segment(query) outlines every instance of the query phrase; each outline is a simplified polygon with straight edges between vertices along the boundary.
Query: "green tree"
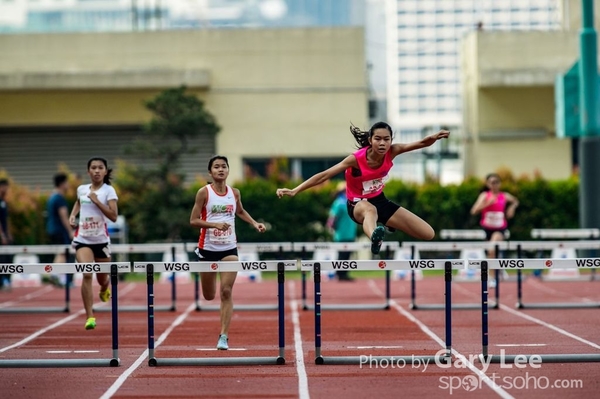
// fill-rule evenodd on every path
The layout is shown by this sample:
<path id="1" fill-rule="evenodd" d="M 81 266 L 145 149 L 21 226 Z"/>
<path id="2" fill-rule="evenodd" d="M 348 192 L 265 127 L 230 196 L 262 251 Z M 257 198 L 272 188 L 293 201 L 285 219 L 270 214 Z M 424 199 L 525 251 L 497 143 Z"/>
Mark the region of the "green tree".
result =
<path id="1" fill-rule="evenodd" d="M 131 238 L 137 242 L 173 240 L 180 239 L 184 225 L 183 221 L 188 220 L 193 202 L 183 184 L 185 176 L 180 170 L 181 159 L 184 155 L 198 153 L 198 148 L 192 145 L 199 136 L 215 136 L 221 130 L 214 117 L 204 108 L 204 103 L 195 96 L 187 93 L 184 86 L 163 91 L 153 99 L 145 103 L 146 108 L 154 115 L 144 127 L 142 135 L 125 148 L 126 154 L 142 161 L 136 165 L 128 164 L 121 164 L 116 179 L 123 200 L 121 212 L 129 221 Z"/>

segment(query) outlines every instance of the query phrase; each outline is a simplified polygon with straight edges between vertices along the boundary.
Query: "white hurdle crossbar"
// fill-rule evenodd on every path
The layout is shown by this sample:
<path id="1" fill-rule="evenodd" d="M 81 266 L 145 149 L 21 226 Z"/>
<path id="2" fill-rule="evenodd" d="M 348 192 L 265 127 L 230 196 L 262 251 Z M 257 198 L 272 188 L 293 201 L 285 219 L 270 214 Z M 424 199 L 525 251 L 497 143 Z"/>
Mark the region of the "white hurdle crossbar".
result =
<path id="1" fill-rule="evenodd" d="M 0 254 L 8 255 L 27 254 L 33 254 L 37 255 L 44 254 L 50 254 L 54 255 L 64 251 L 65 255 L 65 259 L 68 259 L 69 249 L 69 245 L 34 245 L 30 246 L 10 245 L 0 246 Z M 20 307 L 14 308 L 12 307 L 0 308 L 0 313 L 55 313 L 59 312 L 70 313 L 70 287 L 72 279 L 72 274 L 67 274 L 66 282 L 64 287 L 65 293 L 65 305 L 60 307 L 32 307 L 28 308 Z M 9 266 L 0 266 L 0 272 L 3 274 L 10 274 L 10 272 L 6 273 L 2 268 L 10 268 L 10 263 Z M 12 265 L 18 265 L 18 263 L 13 262 Z"/>
<path id="2" fill-rule="evenodd" d="M 292 252 L 294 245 L 290 242 L 274 242 L 270 243 L 238 243 L 237 247 L 239 253 L 246 252 L 250 252 L 254 251 L 260 253 L 270 252 L 278 254 L 277 259 L 283 259 L 284 252 Z M 200 292 L 199 274 L 194 274 L 194 292 L 196 307 L 195 311 L 220 311 L 219 305 L 209 305 L 201 303 Z M 241 310 L 248 311 L 278 310 L 278 304 L 234 304 L 234 310 L 239 311 Z M 262 261 L 254 262 L 246 262 L 251 264 L 248 269 L 238 271 L 264 271 L 259 267 Z M 197 243 L 191 243 L 186 246 L 196 248 Z"/>
<path id="3" fill-rule="evenodd" d="M 402 242 L 402 248 L 409 248 L 413 251 L 457 251 L 463 249 L 481 248 L 484 249 L 495 249 L 496 253 L 502 250 L 508 249 L 509 245 L 507 241 L 499 241 L 495 242 L 487 241 L 436 242 L 435 242 L 430 241 L 426 242 Z M 439 310 L 445 308 L 446 304 L 417 304 L 416 297 L 416 281 L 413 271 L 411 278 L 411 299 L 410 308 L 413 310 Z M 454 303 L 451 308 L 456 309 L 468 310 L 472 309 L 479 309 L 482 305 L 473 303 Z M 497 309 L 499 306 L 499 281 L 496 281 L 495 292 L 495 303 L 491 304 L 490 308 Z M 420 261 L 419 265 L 420 270 L 429 270 L 425 261 Z"/>
<path id="4" fill-rule="evenodd" d="M 372 242 L 298 242 L 294 243 L 294 252 L 298 255 L 300 259 L 304 259 L 307 253 L 319 250 L 355 251 L 364 250 L 370 250 Z M 362 310 L 371 309 L 376 310 L 380 309 L 387 310 L 390 308 L 391 291 L 390 276 L 390 270 L 385 270 L 386 296 L 384 304 L 332 304 L 322 305 L 322 308 L 340 310 Z M 398 242 L 393 241 L 391 242 L 384 242 L 381 247 L 379 258 L 383 257 L 387 259 L 391 259 L 391 252 L 397 250 L 400 246 Z M 307 294 L 306 271 L 302 271 L 302 304 L 303 310 L 308 310 L 313 308 L 307 302 Z M 340 270 L 347 271 L 356 270 L 354 261 L 333 261 L 335 267 L 331 270 L 336 271 Z"/>
<path id="5" fill-rule="evenodd" d="M 520 363 L 525 359 L 529 360 L 533 355 L 491 355 L 488 351 L 489 341 L 488 318 L 487 295 L 487 277 L 489 269 L 501 269 L 505 268 L 500 259 L 487 259 L 485 260 L 470 260 L 466 263 L 468 268 L 481 270 L 482 325 L 482 353 L 479 358 L 483 361 L 489 361 L 492 363 L 514 363 L 517 359 Z M 518 262 L 519 267 L 525 269 L 537 269 L 560 268 L 567 269 L 596 268 L 600 267 L 600 258 L 579 258 L 575 259 L 522 259 L 512 260 Z M 591 362 L 600 362 L 600 354 L 542 354 L 534 356 L 540 359 L 542 363 Z M 596 307 L 600 306 L 596 303 Z"/>
<path id="6" fill-rule="evenodd" d="M 16 265 L 7 265 L 14 266 L 13 274 L 27 273 L 30 274 L 66 274 L 86 272 L 105 273 L 110 273 L 111 290 L 112 334 L 112 358 L 108 359 L 20 359 L 0 360 L 0 368 L 39 368 L 62 367 L 116 367 L 120 365 L 120 359 L 118 353 L 118 273 L 125 273 L 130 271 L 130 262 L 108 262 L 106 263 L 47 263 Z"/>
<path id="7" fill-rule="evenodd" d="M 510 243 L 511 248 L 515 248 L 517 252 L 517 258 L 522 259 L 522 250 L 552 250 L 558 248 L 591 249 L 600 249 L 600 240 L 583 240 L 581 241 L 514 241 Z M 598 303 L 528 303 L 523 303 L 523 293 L 521 277 L 522 270 L 527 269 L 543 269 L 548 270 L 548 267 L 526 267 L 524 262 L 521 267 L 517 267 L 517 302 L 516 307 L 519 309 L 536 309 L 565 308 L 595 308 L 600 306 Z M 533 261 L 543 262 L 545 259 L 523 259 L 523 262 L 527 261 L 527 264 L 533 264 L 540 265 L 540 263 L 534 263 Z M 592 270 L 598 268 L 593 264 L 587 266 Z M 583 259 L 598 259 L 600 263 L 600 258 L 582 258 L 577 261 L 583 261 Z M 586 269 L 587 267 L 579 267 L 578 270 Z"/>
<path id="8" fill-rule="evenodd" d="M 336 270 L 332 261 L 306 261 L 302 260 L 300 265 L 303 271 L 312 271 L 314 278 L 314 290 L 315 294 L 314 303 L 315 331 L 315 363 L 319 365 L 360 365 L 362 360 L 361 356 L 323 356 L 321 350 L 322 342 L 321 323 L 323 306 L 321 302 L 321 270 Z M 445 328 L 446 334 L 445 339 L 446 353 L 444 357 L 450 362 L 452 341 L 451 334 L 451 293 L 452 269 L 464 269 L 464 260 L 425 260 L 432 268 L 444 270 L 445 280 Z M 357 270 L 414 270 L 414 261 L 400 260 L 356 260 Z M 416 360 L 436 361 L 436 356 L 382 356 L 372 357 L 381 360 L 386 359 L 390 362 L 392 358 L 396 361 L 401 359 L 410 364 Z"/>
<path id="9" fill-rule="evenodd" d="M 277 261 L 261 261 L 261 271 L 276 271 L 278 276 L 278 318 L 279 340 L 278 355 L 273 357 L 228 357 L 206 358 L 159 358 L 155 357 L 154 326 L 155 317 L 153 308 L 154 298 L 154 273 L 167 271 L 167 264 L 163 262 L 135 262 L 133 266 L 134 272 L 141 272 L 146 273 L 147 281 L 148 344 L 149 358 L 149 366 L 206 366 L 229 365 L 278 365 L 285 364 L 285 306 L 284 302 L 285 292 L 285 270 L 297 270 L 297 260 L 281 260 Z M 185 271 L 196 272 L 239 272 L 245 270 L 243 262 L 188 262 L 182 265 Z"/>

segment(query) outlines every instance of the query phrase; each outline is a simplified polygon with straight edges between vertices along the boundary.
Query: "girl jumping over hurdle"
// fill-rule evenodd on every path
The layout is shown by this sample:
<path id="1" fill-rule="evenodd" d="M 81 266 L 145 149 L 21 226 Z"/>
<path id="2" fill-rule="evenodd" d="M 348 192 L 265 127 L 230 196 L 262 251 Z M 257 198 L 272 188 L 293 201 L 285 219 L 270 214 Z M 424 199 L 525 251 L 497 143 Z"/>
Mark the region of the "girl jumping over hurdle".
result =
<path id="1" fill-rule="evenodd" d="M 416 142 L 392 144 L 393 136 L 392 128 L 386 122 L 377 122 L 367 131 L 363 131 L 352 125 L 350 130 L 358 145 L 358 150 L 348 156 L 337 164 L 324 171 L 317 173 L 293 189 L 283 188 L 277 189 L 276 193 L 279 198 L 286 196 L 294 196 L 301 192 L 324 182 L 340 173 L 345 172 L 347 200 L 347 210 L 351 218 L 357 223 L 363 226 L 363 231 L 371 240 L 371 251 L 374 255 L 379 253 L 383 240 L 385 230 L 383 226 L 402 231 L 418 239 L 430 240 L 434 238 L 435 232 L 429 224 L 413 213 L 386 198 L 383 192 L 384 186 L 395 157 L 401 154 L 430 146 L 439 140 L 449 137 L 450 132 L 445 130 L 432 134 Z"/>
<path id="2" fill-rule="evenodd" d="M 87 164 L 87 171 L 92 184 L 82 184 L 77 189 L 77 199 L 70 214 L 69 221 L 72 227 L 76 228 L 72 244 L 76 251 L 76 259 L 78 263 L 111 262 L 110 241 L 107 225 L 107 220 L 116 222 L 118 214 L 117 202 L 118 198 L 115 190 L 110 183 L 112 169 L 109 169 L 106 159 L 99 157 L 92 157 Z M 81 288 L 81 293 L 87 318 L 85 325 L 86 330 L 96 329 L 96 321 L 93 311 L 93 302 L 92 273 L 84 273 Z M 102 302 L 106 302 L 110 299 L 111 293 L 109 287 L 110 280 L 108 273 L 97 273 L 96 278 L 100 286 L 99 297 Z M 76 218 L 79 213 L 79 223 L 76 222 Z"/>
<path id="3" fill-rule="evenodd" d="M 242 205 L 240 191 L 227 185 L 226 180 L 229 174 L 229 166 L 227 157 L 217 155 L 210 159 L 208 165 L 208 171 L 213 182 L 203 187 L 197 192 L 190 218 L 191 226 L 201 229 L 196 253 L 200 261 L 239 261 L 235 229 L 235 216 L 252 225 L 257 231 L 262 232 L 266 230 L 265 225 L 255 221 Z M 232 290 L 238 272 L 220 272 L 220 314 L 221 328 L 216 349 L 223 350 L 228 350 L 228 332 L 233 310 Z M 200 273 L 203 297 L 207 300 L 215 299 L 217 277 L 215 272 Z"/>

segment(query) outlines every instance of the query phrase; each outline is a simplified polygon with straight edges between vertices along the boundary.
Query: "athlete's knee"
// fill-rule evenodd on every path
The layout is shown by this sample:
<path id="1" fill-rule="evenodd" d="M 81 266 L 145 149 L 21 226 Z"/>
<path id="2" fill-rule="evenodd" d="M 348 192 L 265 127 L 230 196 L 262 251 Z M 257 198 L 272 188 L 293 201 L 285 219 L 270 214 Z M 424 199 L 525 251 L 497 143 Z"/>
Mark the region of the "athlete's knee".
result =
<path id="1" fill-rule="evenodd" d="M 220 292 L 222 301 L 223 300 L 227 300 L 231 299 L 232 295 L 232 287 L 230 286 L 225 286 L 221 288 L 221 292 Z"/>
<path id="2" fill-rule="evenodd" d="M 214 291 L 210 292 L 209 292 L 205 290 L 204 289 L 202 293 L 204 298 L 209 301 L 214 299 L 216 293 Z"/>
<path id="3" fill-rule="evenodd" d="M 426 230 L 425 228 L 424 230 L 422 234 L 423 234 L 421 238 L 425 240 L 431 240 L 435 237 L 435 233 L 434 229 L 430 226 L 427 226 Z"/>
<path id="4" fill-rule="evenodd" d="M 93 275 L 92 273 L 83 273 L 82 278 L 83 281 L 87 283 L 92 281 Z"/>

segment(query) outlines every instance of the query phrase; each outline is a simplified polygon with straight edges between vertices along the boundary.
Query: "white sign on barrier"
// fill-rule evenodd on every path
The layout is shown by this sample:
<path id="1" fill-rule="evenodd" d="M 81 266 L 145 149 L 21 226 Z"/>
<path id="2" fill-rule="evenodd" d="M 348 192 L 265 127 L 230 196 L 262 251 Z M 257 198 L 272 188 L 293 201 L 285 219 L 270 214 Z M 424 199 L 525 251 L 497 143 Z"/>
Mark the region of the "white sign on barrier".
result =
<path id="1" fill-rule="evenodd" d="M 134 272 L 147 272 L 147 265 L 153 265 L 154 272 L 233 272 L 254 271 L 277 271 L 279 263 L 283 262 L 285 271 L 293 271 L 297 270 L 297 260 L 278 260 L 276 261 L 251 261 L 247 262 L 239 261 L 199 262 L 134 262 L 133 269 Z"/>
<path id="2" fill-rule="evenodd" d="M 331 261 L 323 261 L 313 260 L 311 261 L 301 260 L 301 271 L 312 271 L 316 263 L 319 263 L 321 270 L 354 270 L 358 271 L 377 270 L 424 270 L 445 269 L 446 262 L 450 262 L 452 269 L 460 269 L 464 268 L 464 260 L 450 259 L 452 260 L 434 260 L 353 260 Z"/>
<path id="3" fill-rule="evenodd" d="M 589 269 L 600 268 L 600 258 L 563 258 L 559 259 L 496 259 L 474 260 L 468 260 L 467 268 L 472 269 L 480 269 L 483 261 L 488 262 L 488 269 L 516 270 L 523 269 L 545 269 L 549 270 L 554 269 Z"/>
<path id="4" fill-rule="evenodd" d="M 356 242 L 297 242 L 293 244 L 296 252 L 303 251 L 312 252 L 318 250 L 356 251 L 371 249 L 371 241 L 366 241 L 364 242 L 358 241 Z M 397 241 L 391 241 L 389 242 L 383 242 L 381 249 L 381 253 L 388 249 L 393 251 L 401 247 Z"/>
<path id="5" fill-rule="evenodd" d="M 463 249 L 473 249 L 477 248 L 486 249 L 494 249 L 497 245 L 500 250 L 505 250 L 509 249 L 509 241 L 475 241 L 453 242 L 437 242 L 429 241 L 427 242 L 402 242 L 402 248 L 409 248 L 413 247 L 417 250 L 422 251 L 459 251 Z"/>
<path id="6" fill-rule="evenodd" d="M 28 264 L 0 264 L 0 274 L 34 274 L 54 274 L 89 273 L 111 273 L 111 265 L 117 265 L 117 273 L 127 273 L 131 271 L 129 262 L 103 262 L 101 263 L 50 263 Z"/>

